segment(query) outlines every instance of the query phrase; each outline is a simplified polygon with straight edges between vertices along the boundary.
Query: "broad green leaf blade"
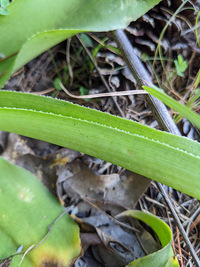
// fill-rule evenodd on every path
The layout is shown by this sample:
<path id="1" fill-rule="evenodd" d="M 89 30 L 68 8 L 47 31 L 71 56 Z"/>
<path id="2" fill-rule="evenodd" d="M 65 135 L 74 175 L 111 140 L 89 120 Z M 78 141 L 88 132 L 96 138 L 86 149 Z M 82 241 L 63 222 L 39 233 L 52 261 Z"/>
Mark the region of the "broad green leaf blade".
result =
<path id="1" fill-rule="evenodd" d="M 153 253 L 142 258 L 140 258 L 129 264 L 128 266 L 138 266 L 142 267 L 151 266 L 158 267 L 165 266 L 171 256 L 173 256 L 173 253 L 171 245 L 172 235 L 171 230 L 168 225 L 161 220 L 157 217 L 151 214 L 144 212 L 136 210 L 129 210 L 122 213 L 117 216 L 118 218 L 122 216 L 130 216 L 134 218 L 138 219 L 146 223 L 147 224 L 154 230 L 158 237 L 161 243 L 163 248 Z M 171 265 L 174 266 L 176 265 Z"/>
<path id="2" fill-rule="evenodd" d="M 42 96 L 38 96 L 22 93 L 4 91 L 0 91 L 0 129 L 20 134 L 39 139 L 86 153 L 87 154 L 100 158 L 165 184 L 194 197 L 200 199 L 200 144 L 186 138 L 177 136 L 164 132 L 158 131 L 138 123 L 76 105 L 71 103 Z"/>
<path id="3" fill-rule="evenodd" d="M 0 73 L 1 75 L 1 70 L 4 74 L 0 80 L 0 88 L 2 87 L 9 78 L 11 74 L 11 72 L 14 72 L 32 59 L 40 54 L 45 51 L 49 49 L 56 44 L 80 32 L 80 29 L 79 31 L 71 30 L 59 30 L 55 31 L 51 31 L 40 33 L 37 34 L 30 38 L 22 47 L 18 54 L 13 56 L 7 60 L 0 61 Z"/>
<path id="4" fill-rule="evenodd" d="M 167 262 L 165 266 L 166 267 L 179 267 L 179 264 L 177 258 L 173 256 L 171 256 Z"/>
<path id="5" fill-rule="evenodd" d="M 2 76 L 0 83 L 1 88 L 12 73 L 30 60 L 49 48 L 79 32 L 92 31 L 108 31 L 126 27 L 131 21 L 135 20 L 146 12 L 161 0 L 147 0 L 143 1 L 139 0 L 106 0 L 59 0 L 55 1 L 49 0 L 15 0 L 8 6 L 9 16 L 0 16 L 0 34 L 2 42 L 0 44 L 0 54 L 4 55 L 6 59 L 0 62 L 0 78 Z M 35 47 L 35 42 L 37 45 L 37 50 Z"/>
<path id="6" fill-rule="evenodd" d="M 23 245 L 23 253 L 27 251 L 32 245 L 36 245 L 44 238 L 48 231 L 48 227 L 65 211 L 55 198 L 41 183 L 37 178 L 27 171 L 19 167 L 13 165 L 2 158 L 0 158 L 0 234 L 1 238 L 0 247 L 0 259 L 3 259 L 11 255 L 15 254 L 20 246 Z M 28 253 L 20 266 L 40 266 L 46 262 L 60 263 L 62 267 L 68 265 L 70 261 L 78 256 L 81 250 L 79 236 L 79 231 L 77 226 L 70 218 L 67 213 L 54 224 L 45 240 L 37 247 Z M 22 255 L 14 257 L 11 266 L 18 266 Z"/>
<path id="7" fill-rule="evenodd" d="M 155 87 L 154 88 L 146 86 L 143 86 L 144 90 L 145 90 L 153 96 L 157 98 L 167 105 L 168 106 L 178 112 L 184 117 L 186 118 L 197 127 L 200 129 L 200 116 L 196 113 L 187 107 L 174 100 L 174 99 L 168 96 L 164 93 L 159 88 Z"/>

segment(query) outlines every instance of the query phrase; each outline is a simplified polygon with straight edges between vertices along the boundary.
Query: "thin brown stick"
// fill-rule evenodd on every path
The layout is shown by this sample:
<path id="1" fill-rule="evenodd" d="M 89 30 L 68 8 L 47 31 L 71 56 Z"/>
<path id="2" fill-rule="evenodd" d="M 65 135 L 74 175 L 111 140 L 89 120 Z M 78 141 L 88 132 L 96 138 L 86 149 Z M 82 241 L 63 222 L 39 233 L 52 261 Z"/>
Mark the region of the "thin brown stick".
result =
<path id="1" fill-rule="evenodd" d="M 72 86 L 73 82 L 73 73 L 71 64 L 70 59 L 70 51 L 71 39 L 70 37 L 67 41 L 66 54 L 67 67 L 68 67 L 70 79 L 70 87 Z"/>
<path id="2" fill-rule="evenodd" d="M 118 47 L 122 53 L 126 61 L 129 68 L 137 82 L 140 88 L 144 85 L 148 85 L 146 86 L 152 85 L 151 77 L 150 76 L 144 67 L 142 63 L 138 57 L 136 55 L 130 42 L 125 34 L 122 30 L 116 30 L 113 34 L 118 46 Z M 145 98 L 153 113 L 160 127 L 164 130 L 172 133 L 177 135 L 181 135 L 177 127 L 171 117 L 166 107 L 161 101 L 150 95 L 147 95 Z"/>
<path id="3" fill-rule="evenodd" d="M 37 95 L 44 95 L 51 92 L 55 91 L 55 88 L 50 88 L 42 91 L 36 92 L 31 92 L 32 94 Z"/>
<path id="4" fill-rule="evenodd" d="M 177 226 L 176 227 L 177 239 L 178 251 L 180 256 L 179 260 L 180 264 L 180 267 L 183 267 L 184 266 L 183 263 L 182 253 L 180 241 L 179 230 Z"/>
<path id="5" fill-rule="evenodd" d="M 18 54 L 18 52 L 16 52 L 4 58 L 0 59 L 0 63 L 7 60 L 8 59 Z"/>
<path id="6" fill-rule="evenodd" d="M 168 207 L 166 207 L 166 212 L 168 220 L 169 225 L 172 233 L 172 242 L 171 243 L 174 254 L 175 255 L 176 255 L 175 244 L 174 240 L 173 229 L 171 221 L 169 216 Z"/>
<path id="7" fill-rule="evenodd" d="M 146 91 L 142 90 L 135 90 L 125 91 L 121 91 L 106 93 L 93 94 L 85 95 L 78 96 L 70 93 L 64 85 L 59 81 L 59 84 L 60 86 L 66 94 L 73 98 L 79 99 L 92 98 L 90 99 L 95 98 L 105 97 L 114 96 L 120 96 L 140 94 L 149 94 Z"/>
<path id="8" fill-rule="evenodd" d="M 194 261 L 198 267 L 200 266 L 200 262 L 198 257 L 187 235 L 184 229 L 176 212 L 169 197 L 165 191 L 163 187 L 160 183 L 156 183 L 158 188 L 160 191 L 171 213 L 171 214 L 175 221 L 184 240 L 188 249 L 189 250 Z"/>

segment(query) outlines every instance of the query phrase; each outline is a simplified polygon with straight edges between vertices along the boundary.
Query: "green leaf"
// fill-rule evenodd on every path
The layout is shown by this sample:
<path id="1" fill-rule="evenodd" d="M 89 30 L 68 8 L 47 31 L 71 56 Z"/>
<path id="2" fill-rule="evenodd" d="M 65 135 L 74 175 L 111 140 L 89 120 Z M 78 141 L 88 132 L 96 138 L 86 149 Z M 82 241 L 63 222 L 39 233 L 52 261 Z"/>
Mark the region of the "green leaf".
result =
<path id="1" fill-rule="evenodd" d="M 2 42 L 0 42 L 0 53 L 5 54 L 6 60 L 0 61 L 0 77 L 2 76 L 0 83 L 0 88 L 4 85 L 12 73 L 32 59 L 53 46 L 66 39 L 78 33 L 90 31 L 108 31 L 126 27 L 132 20 L 135 20 L 146 12 L 161 0 L 144 0 L 146 1 L 132 0 L 127 1 L 121 0 L 98 0 L 56 0 L 58 1 L 47 0 L 43 1 L 39 0 L 15 0 L 8 6 L 9 16 L 4 17 L 0 17 L 0 34 Z"/>
<path id="2" fill-rule="evenodd" d="M 9 4 L 9 0 L 1 0 L 0 4 L 1 8 L 2 6 L 3 8 L 8 6 Z"/>
<path id="3" fill-rule="evenodd" d="M 85 88 L 83 86 L 79 88 L 79 90 L 82 96 L 83 95 L 88 95 L 89 94 L 89 90 Z M 90 98 L 86 98 L 83 100 L 87 101 L 90 101 Z"/>
<path id="4" fill-rule="evenodd" d="M 79 236 L 79 231 L 77 226 L 71 219 L 68 214 L 64 214 L 56 223 L 55 220 L 64 212 L 64 208 L 60 205 L 53 195 L 46 189 L 36 177 L 27 171 L 19 167 L 13 165 L 2 158 L 0 158 L 0 219 L 0 234 L 1 238 L 0 247 L 0 259 L 3 259 L 15 254 L 21 249 L 23 255 L 26 251 L 28 252 L 25 257 L 20 266 L 43 266 L 44 263 L 56 263 L 62 266 L 68 265 L 70 261 L 78 256 L 81 250 Z M 21 260 L 22 254 L 14 257 L 11 266 L 17 266 Z M 46 238 L 39 246 L 35 247 L 45 236 L 48 232 L 49 227 L 55 222 Z M 29 252 L 27 250 L 33 246 L 34 249 Z"/>
<path id="5" fill-rule="evenodd" d="M 179 267 L 179 264 L 177 258 L 173 256 L 171 256 L 167 262 L 165 266 L 166 267 Z"/>
<path id="6" fill-rule="evenodd" d="M 200 144 L 186 138 L 155 130 L 151 128 L 132 121 L 83 107 L 67 102 L 47 97 L 15 92 L 4 91 L 0 91 L 0 129 L 2 130 L 16 133 L 50 142 L 55 144 L 77 150 L 102 159 L 165 184 L 194 197 L 200 199 L 200 185 L 199 181 L 200 165 Z"/>
<path id="7" fill-rule="evenodd" d="M 176 60 L 174 61 L 177 73 L 180 77 L 181 77 L 185 76 L 182 74 L 184 73 L 188 66 L 188 62 L 185 60 L 184 59 L 182 55 L 180 53 L 178 56 L 178 60 Z"/>
<path id="8" fill-rule="evenodd" d="M 56 89 L 56 90 L 60 90 L 59 91 L 63 89 L 60 87 L 60 82 L 63 82 L 59 79 L 61 78 L 55 78 L 53 82 L 54 86 Z"/>
<path id="9" fill-rule="evenodd" d="M 173 256 L 173 253 L 171 245 L 172 237 L 171 228 L 170 230 L 169 226 L 157 217 L 151 214 L 144 212 L 136 210 L 128 210 L 124 212 L 123 212 L 116 217 L 118 218 L 124 216 L 130 216 L 134 218 L 138 219 L 149 225 L 154 231 L 157 235 L 160 241 L 163 248 L 153 253 L 142 258 L 140 258 L 129 264 L 128 266 L 138 266 L 143 267 L 150 266 L 159 267 L 163 266 L 164 267 L 167 263 L 170 257 Z M 176 265 L 172 265 L 170 266 L 174 266 Z"/>
<path id="10" fill-rule="evenodd" d="M 174 99 L 168 96 L 160 89 L 154 86 L 154 87 L 143 86 L 144 90 L 145 90 L 153 96 L 157 98 L 167 105 L 168 106 L 178 112 L 184 117 L 186 118 L 197 127 L 200 129 L 200 117 L 198 114 L 191 110 L 187 107 L 174 100 Z"/>
<path id="11" fill-rule="evenodd" d="M 184 76 L 182 72 L 181 71 L 180 66 L 177 60 L 174 61 L 174 62 L 176 69 L 177 75 L 181 77 L 183 77 Z"/>
<path id="12" fill-rule="evenodd" d="M 93 46 L 93 42 L 91 38 L 92 37 L 90 37 L 86 34 L 82 33 L 81 35 L 80 33 L 80 38 L 83 43 L 84 43 L 86 47 L 92 47 Z"/>
<path id="13" fill-rule="evenodd" d="M 0 9 L 0 14 L 3 15 L 9 15 L 9 11 L 7 9 L 1 8 Z"/>

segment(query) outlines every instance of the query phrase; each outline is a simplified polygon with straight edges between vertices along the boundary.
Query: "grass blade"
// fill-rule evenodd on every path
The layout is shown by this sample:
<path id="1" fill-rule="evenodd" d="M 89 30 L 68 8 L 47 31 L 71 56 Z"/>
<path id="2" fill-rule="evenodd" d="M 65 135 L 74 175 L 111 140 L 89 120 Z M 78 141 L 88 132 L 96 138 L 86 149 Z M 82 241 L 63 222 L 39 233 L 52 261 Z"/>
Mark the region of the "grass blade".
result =
<path id="1" fill-rule="evenodd" d="M 176 111 L 180 113 L 183 117 L 187 118 L 190 122 L 200 129 L 200 116 L 196 113 L 187 107 L 181 104 L 172 98 L 168 96 L 164 93 L 158 88 L 156 87 L 152 88 L 154 87 L 143 86 L 144 90 L 146 90 L 148 93 L 162 101 L 165 104 Z"/>

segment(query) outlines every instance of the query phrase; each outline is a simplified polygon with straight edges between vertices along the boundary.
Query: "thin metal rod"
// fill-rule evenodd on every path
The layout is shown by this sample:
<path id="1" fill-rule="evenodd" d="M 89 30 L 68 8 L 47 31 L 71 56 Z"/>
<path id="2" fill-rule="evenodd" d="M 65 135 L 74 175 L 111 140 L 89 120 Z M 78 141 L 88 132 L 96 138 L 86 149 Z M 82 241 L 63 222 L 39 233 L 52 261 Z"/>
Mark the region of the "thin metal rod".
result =
<path id="1" fill-rule="evenodd" d="M 113 34 L 115 39 L 117 43 L 118 47 L 121 51 L 131 71 L 139 86 L 147 85 L 151 85 L 152 83 L 150 76 L 144 67 L 140 59 L 136 56 L 132 46 L 130 42 L 125 34 L 122 30 L 117 30 L 113 32 Z M 172 119 L 165 105 L 159 100 L 149 95 L 145 95 L 146 100 L 150 107 L 161 128 L 162 129 L 177 135 L 182 135 Z M 179 229 L 180 233 L 181 233 L 189 251 L 190 251 L 192 257 L 197 266 L 200 266 L 200 262 L 196 253 L 185 231 L 175 210 L 167 194 L 164 189 L 162 184 L 156 182 L 157 187 L 161 192 L 166 203 Z"/>
<path id="2" fill-rule="evenodd" d="M 101 73 L 98 67 L 98 66 L 94 60 L 90 52 L 80 38 L 79 35 L 76 35 L 77 38 L 83 47 L 89 57 L 95 68 L 107 91 L 109 92 L 113 92 L 113 91 L 108 84 L 104 77 Z M 120 107 L 115 97 L 112 96 L 113 101 L 119 112 L 122 117 L 125 117 L 125 115 L 121 108 Z"/>

